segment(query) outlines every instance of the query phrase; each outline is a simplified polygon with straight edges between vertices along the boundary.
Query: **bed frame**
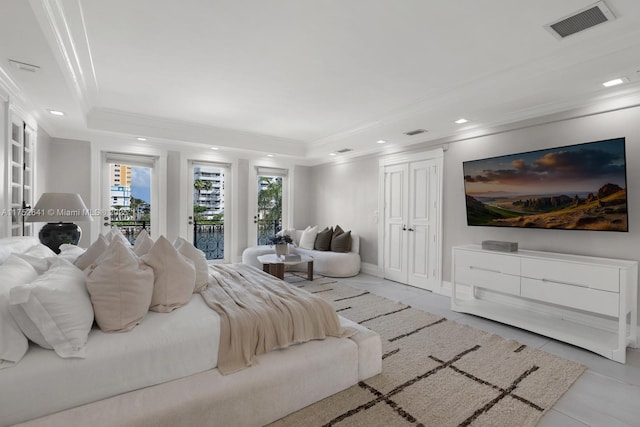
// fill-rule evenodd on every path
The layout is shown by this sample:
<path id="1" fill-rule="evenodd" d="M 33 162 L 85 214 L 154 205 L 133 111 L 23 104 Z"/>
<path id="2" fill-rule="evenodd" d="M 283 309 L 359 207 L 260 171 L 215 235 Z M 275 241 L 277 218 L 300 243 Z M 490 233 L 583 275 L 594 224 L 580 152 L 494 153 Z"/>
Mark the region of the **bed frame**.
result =
<path id="1" fill-rule="evenodd" d="M 340 318 L 342 325 L 357 328 L 358 332 L 349 339 L 328 338 L 320 341 L 312 341 L 261 355 L 254 366 L 230 375 L 222 375 L 215 369 L 172 381 L 122 394 L 18 424 L 23 427 L 66 427 L 70 425 L 82 425 L 94 427 L 116 426 L 120 427 L 133 426 L 175 427 L 184 426 L 263 426 L 358 383 L 381 372 L 381 341 L 378 334 L 346 319 Z"/>

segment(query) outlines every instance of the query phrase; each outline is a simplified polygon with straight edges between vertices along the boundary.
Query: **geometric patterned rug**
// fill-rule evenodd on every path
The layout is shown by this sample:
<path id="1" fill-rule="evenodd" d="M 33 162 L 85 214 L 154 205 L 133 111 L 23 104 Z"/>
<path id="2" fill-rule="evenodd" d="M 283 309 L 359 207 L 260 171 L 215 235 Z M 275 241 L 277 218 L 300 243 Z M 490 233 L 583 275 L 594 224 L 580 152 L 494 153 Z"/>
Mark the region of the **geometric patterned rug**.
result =
<path id="1" fill-rule="evenodd" d="M 292 414 L 270 425 L 274 427 L 305 426 L 508 426 L 535 426 L 543 415 L 569 388 L 585 370 L 584 366 L 534 348 L 414 308 L 347 285 L 334 278 L 318 277 L 311 283 L 302 275 L 287 272 L 286 281 L 324 298 L 334 305 L 338 314 L 379 333 L 383 344 L 383 362 L 382 373 Z"/>

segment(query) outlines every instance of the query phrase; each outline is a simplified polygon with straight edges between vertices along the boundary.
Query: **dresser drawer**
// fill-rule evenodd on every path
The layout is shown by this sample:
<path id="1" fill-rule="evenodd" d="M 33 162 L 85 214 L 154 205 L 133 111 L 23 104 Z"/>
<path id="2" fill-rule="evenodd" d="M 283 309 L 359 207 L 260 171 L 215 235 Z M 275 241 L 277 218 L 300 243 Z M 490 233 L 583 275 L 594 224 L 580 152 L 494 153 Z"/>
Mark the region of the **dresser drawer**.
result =
<path id="1" fill-rule="evenodd" d="M 457 283 L 481 287 L 500 292 L 516 295 L 520 295 L 520 279 L 519 274 L 520 266 L 520 262 L 519 258 L 505 255 L 474 251 L 468 251 L 460 250 L 455 253 L 454 267 L 455 271 L 455 281 Z"/>
<path id="2" fill-rule="evenodd" d="M 521 296 L 527 298 L 551 303 L 572 308 L 610 316 L 618 316 L 619 310 L 619 294 L 601 290 L 545 280 L 541 280 L 522 277 L 521 282 Z"/>
<path id="3" fill-rule="evenodd" d="M 619 292 L 619 269 L 600 265 L 591 265 L 584 263 L 570 263 L 558 261 L 528 258 L 522 258 L 521 269 L 522 267 L 522 276 L 535 279 L 545 280 L 567 284 L 580 286 L 612 292 Z"/>

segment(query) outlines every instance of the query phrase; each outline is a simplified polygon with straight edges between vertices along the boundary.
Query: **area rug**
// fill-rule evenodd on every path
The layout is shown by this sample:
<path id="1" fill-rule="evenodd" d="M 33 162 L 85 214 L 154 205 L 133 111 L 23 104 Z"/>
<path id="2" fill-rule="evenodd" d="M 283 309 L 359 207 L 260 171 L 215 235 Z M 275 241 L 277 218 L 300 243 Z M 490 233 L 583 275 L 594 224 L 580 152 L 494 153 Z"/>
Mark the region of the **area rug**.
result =
<path id="1" fill-rule="evenodd" d="M 271 427 L 300 426 L 485 426 L 535 426 L 543 415 L 569 388 L 585 370 L 584 366 L 545 352 L 414 308 L 347 285 L 335 279 L 322 277 L 310 282 L 300 275 L 288 273 L 285 279 L 289 282 L 324 298 L 333 304 L 339 314 L 379 333 L 383 341 L 382 373 L 273 423 Z"/>

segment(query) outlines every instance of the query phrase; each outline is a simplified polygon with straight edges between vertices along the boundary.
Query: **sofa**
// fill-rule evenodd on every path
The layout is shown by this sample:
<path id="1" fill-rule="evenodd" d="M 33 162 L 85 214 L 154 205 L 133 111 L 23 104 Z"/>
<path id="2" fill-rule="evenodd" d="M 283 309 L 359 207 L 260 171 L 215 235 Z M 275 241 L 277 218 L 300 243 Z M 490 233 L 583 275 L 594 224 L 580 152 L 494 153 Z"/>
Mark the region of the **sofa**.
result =
<path id="1" fill-rule="evenodd" d="M 82 341 L 83 354 L 75 357 L 62 357 L 56 345 L 52 350 L 31 342 L 19 360 L 0 360 L 0 384 L 11 384 L 11 387 L 0 387 L 0 425 L 47 426 L 89 425 L 94 426 L 162 426 L 221 425 L 250 426 L 265 425 L 381 372 L 381 342 L 378 334 L 344 318 L 339 318 L 341 326 L 355 329 L 355 334 L 347 338 L 328 337 L 282 348 L 258 356 L 253 366 L 225 376 L 218 369 L 219 316 L 206 305 L 201 295 L 193 293 L 186 304 L 170 312 L 149 311 L 133 329 L 116 333 L 104 332 L 94 323 Z M 65 251 L 58 257 L 32 238 L 0 239 L 0 268 L 8 274 L 19 265 L 30 269 L 49 268 L 38 275 L 27 288 L 45 290 L 49 285 L 44 279 L 52 267 L 65 268 L 66 274 L 83 283 L 89 276 L 64 256 L 77 260 L 84 250 L 75 250 L 73 255 Z M 12 314 L 5 310 L 14 302 L 12 289 L 3 281 L 0 286 L 0 309 L 3 327 Z M 56 298 L 55 304 L 68 304 L 68 298 Z M 73 292 L 86 296 L 86 291 L 78 292 L 74 287 Z M 267 275 L 257 269 L 256 274 Z"/>
<path id="2" fill-rule="evenodd" d="M 350 248 L 348 252 L 337 252 L 329 250 L 318 250 L 314 244 L 313 249 L 309 249 L 310 246 L 302 247 L 301 243 L 304 233 L 314 227 L 308 227 L 304 230 L 283 230 L 278 234 L 288 234 L 294 242 L 289 245 L 289 253 L 297 253 L 303 255 L 307 255 L 313 258 L 314 273 L 319 275 L 339 278 L 356 276 L 360 272 L 361 264 L 361 258 L 359 252 L 359 246 L 360 240 L 358 234 L 350 233 L 351 239 Z M 257 258 L 262 255 L 275 253 L 275 247 L 272 245 L 259 245 L 244 249 L 242 256 L 242 263 L 250 265 L 262 269 L 262 265 Z M 306 264 L 289 267 L 294 271 L 305 271 Z"/>

